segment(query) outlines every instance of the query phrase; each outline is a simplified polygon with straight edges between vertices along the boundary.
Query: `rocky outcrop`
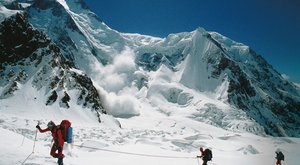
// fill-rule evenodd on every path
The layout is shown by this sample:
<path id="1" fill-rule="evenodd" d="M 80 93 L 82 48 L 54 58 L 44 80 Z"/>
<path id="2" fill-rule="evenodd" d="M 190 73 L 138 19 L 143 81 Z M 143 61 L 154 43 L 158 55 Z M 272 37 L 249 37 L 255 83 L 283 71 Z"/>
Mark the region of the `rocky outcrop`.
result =
<path id="1" fill-rule="evenodd" d="M 23 14 L 18 13 L 14 16 L 7 19 L 0 24 L 0 56 L 1 60 L 0 67 L 1 67 L 0 74 L 2 78 L 0 84 L 4 89 L 1 94 L 1 99 L 12 97 L 15 91 L 19 90 L 19 84 L 33 83 L 31 84 L 37 90 L 45 93 L 46 99 L 45 105 L 50 106 L 54 104 L 57 104 L 63 108 L 72 108 L 73 104 L 70 100 L 77 100 L 75 103 L 96 112 L 97 117 L 98 115 L 106 112 L 102 105 L 99 95 L 90 78 L 77 69 L 73 68 L 72 63 L 67 60 L 61 53 L 60 48 L 56 45 L 42 32 L 32 27 L 28 22 L 26 18 Z M 71 95 L 69 91 L 77 90 L 80 95 Z"/>

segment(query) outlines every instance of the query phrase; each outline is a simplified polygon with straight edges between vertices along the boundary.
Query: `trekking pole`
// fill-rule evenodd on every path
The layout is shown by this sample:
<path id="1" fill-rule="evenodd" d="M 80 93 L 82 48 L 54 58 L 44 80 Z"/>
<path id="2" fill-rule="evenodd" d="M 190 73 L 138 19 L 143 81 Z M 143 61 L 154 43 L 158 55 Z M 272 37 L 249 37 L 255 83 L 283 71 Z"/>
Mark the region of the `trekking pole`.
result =
<path id="1" fill-rule="evenodd" d="M 32 153 L 34 153 L 36 140 L 37 136 L 37 129 L 36 132 L 34 142 L 33 149 Z"/>
<path id="2" fill-rule="evenodd" d="M 36 143 L 38 129 L 36 129 L 35 137 L 34 141 L 33 150 L 32 151 L 22 163 L 21 161 L 21 165 L 25 165 L 24 164 L 29 158 L 33 153 L 34 155 L 35 145 L 35 141 Z M 38 121 L 38 126 L 40 124 Z"/>
<path id="3" fill-rule="evenodd" d="M 36 129 L 36 132 L 34 142 L 33 149 L 32 153 L 34 153 L 36 140 L 37 138 L 38 129 Z M 41 125 L 40 124 L 39 120 L 37 125 Z"/>
<path id="4" fill-rule="evenodd" d="M 196 159 L 197 158 L 198 165 L 200 165 L 199 161 L 199 157 L 197 155 Z"/>

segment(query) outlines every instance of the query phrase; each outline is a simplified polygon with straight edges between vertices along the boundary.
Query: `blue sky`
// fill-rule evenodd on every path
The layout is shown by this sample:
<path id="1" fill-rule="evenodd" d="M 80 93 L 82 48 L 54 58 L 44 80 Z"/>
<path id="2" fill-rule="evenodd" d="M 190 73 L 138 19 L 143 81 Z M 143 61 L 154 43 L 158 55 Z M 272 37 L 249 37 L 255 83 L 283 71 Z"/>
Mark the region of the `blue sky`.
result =
<path id="1" fill-rule="evenodd" d="M 162 37 L 166 37 L 169 33 L 187 32 L 195 30 L 198 27 L 202 27 L 209 31 L 216 31 L 236 41 L 248 45 L 267 60 L 277 71 L 288 76 L 290 80 L 295 82 L 300 83 L 300 0 L 251 0 L 251 1 L 237 0 L 143 0 L 85 0 L 89 7 L 94 12 L 110 27 L 121 32 L 138 33 Z"/>

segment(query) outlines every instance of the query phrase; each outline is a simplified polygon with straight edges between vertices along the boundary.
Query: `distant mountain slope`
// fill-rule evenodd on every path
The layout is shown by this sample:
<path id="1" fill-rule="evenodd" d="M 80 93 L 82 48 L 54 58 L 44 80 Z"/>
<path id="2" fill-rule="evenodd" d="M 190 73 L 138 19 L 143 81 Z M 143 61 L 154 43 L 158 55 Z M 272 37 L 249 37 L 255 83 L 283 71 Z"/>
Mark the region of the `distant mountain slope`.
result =
<path id="1" fill-rule="evenodd" d="M 121 52 L 124 47 L 124 40 L 119 33 L 106 26 L 95 14 L 88 10 L 83 1 L 60 1 L 38 0 L 33 3 L 27 10 L 29 22 L 35 27 L 43 31 L 61 48 L 63 55 L 71 61 L 78 67 L 89 73 L 93 73 L 94 68 L 91 63 L 96 60 L 104 64 L 111 63 L 113 56 Z"/>
<path id="2" fill-rule="evenodd" d="M 2 99 L 13 96 L 15 92 L 22 89 L 24 84 L 28 83 L 32 84 L 32 88 L 43 93 L 47 99 L 44 100 L 46 105 L 58 104 L 62 107 L 69 108 L 73 106 L 69 101 L 74 99 L 80 105 L 84 107 L 88 107 L 93 110 L 98 116 L 102 113 L 106 113 L 102 106 L 99 95 L 90 78 L 89 78 L 80 71 L 72 67 L 72 65 L 62 55 L 59 48 L 42 32 L 35 29 L 28 23 L 26 18 L 21 14 L 17 14 L 7 19 L 0 24 L 0 52 L 1 56 L 0 71 L 1 79 L 0 84 L 3 88 L 1 92 L 0 97 Z M 75 95 L 70 93 L 77 93 Z"/>
<path id="3" fill-rule="evenodd" d="M 152 71 L 158 70 L 161 65 L 165 65 L 170 69 L 179 74 L 177 81 L 188 87 L 198 91 L 215 93 L 220 95 L 217 99 L 226 98 L 227 103 L 245 111 L 249 116 L 262 125 L 267 133 L 275 135 L 281 135 L 298 136 L 299 132 L 300 111 L 300 95 L 299 88 L 286 80 L 269 64 L 259 55 L 258 55 L 249 47 L 231 40 L 217 33 L 210 33 L 201 28 L 191 33 L 183 33 L 170 35 L 161 42 L 138 48 L 138 53 L 137 63 L 145 69 Z"/>
<path id="4" fill-rule="evenodd" d="M 2 89 L 2 99 L 13 96 L 14 91 L 20 88 L 18 84 L 31 80 L 33 85 L 40 91 L 46 83 L 45 95 L 48 99 L 45 104 L 53 104 L 57 102 L 64 107 L 68 107 L 68 96 L 71 90 L 81 90 L 79 95 L 72 95 L 79 105 L 86 106 L 99 112 L 111 114 L 117 117 L 128 118 L 134 116 L 152 115 L 147 110 L 169 116 L 181 115 L 202 122 L 233 131 L 246 131 L 261 135 L 269 134 L 276 136 L 300 136 L 300 88 L 286 80 L 266 61 L 247 46 L 236 42 L 215 32 L 207 32 L 202 27 L 190 32 L 171 34 L 165 38 L 159 38 L 136 34 L 128 34 L 120 33 L 108 27 L 101 19 L 88 9 L 82 0 L 35 0 L 24 12 L 29 24 L 26 28 L 18 31 L 25 31 L 30 27 L 46 34 L 45 39 L 28 47 L 34 40 L 26 35 L 21 44 L 14 40 L 10 42 L 3 39 L 1 43 L 9 46 L 2 46 L 1 58 L 6 62 L 1 73 L 5 78 L 1 81 Z M 30 64 L 21 60 L 31 58 L 42 59 Z M 21 72 L 20 61 L 28 66 L 25 74 Z M 53 56 L 46 56 L 40 53 L 47 50 Z M 22 82 L 13 78 L 26 76 Z M 95 86 L 100 91 L 101 99 L 97 92 Z M 9 33 L 2 31 L 2 37 Z M 15 73 L 9 73 L 12 67 Z M 53 45 L 50 50 L 49 44 Z M 18 18 L 13 21 L 18 22 Z"/>

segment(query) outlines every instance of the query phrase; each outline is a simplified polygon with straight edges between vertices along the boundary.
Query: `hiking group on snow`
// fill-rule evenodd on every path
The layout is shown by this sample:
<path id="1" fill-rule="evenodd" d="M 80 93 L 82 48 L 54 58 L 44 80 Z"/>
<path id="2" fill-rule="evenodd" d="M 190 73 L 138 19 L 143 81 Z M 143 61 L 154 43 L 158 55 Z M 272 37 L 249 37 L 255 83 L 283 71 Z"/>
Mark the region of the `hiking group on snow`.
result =
<path id="1" fill-rule="evenodd" d="M 47 125 L 47 128 L 43 129 L 39 126 L 39 124 L 35 127 L 42 133 L 50 131 L 52 135 L 53 139 L 53 144 L 50 151 L 50 155 L 54 158 L 58 158 L 58 162 L 57 160 L 58 165 L 63 165 L 63 158 L 65 157 L 63 153 L 64 144 L 65 142 L 69 143 L 73 143 L 72 135 L 73 137 L 72 132 L 73 130 L 71 126 L 71 122 L 68 120 L 62 120 L 60 124 L 61 125 L 56 125 L 53 121 L 49 121 Z M 196 156 L 197 159 L 201 157 L 203 162 L 202 165 L 207 165 L 207 162 L 212 160 L 212 158 L 213 158 L 211 149 L 207 148 L 205 149 L 202 147 L 200 147 L 200 153 L 201 155 Z M 282 165 L 281 161 L 284 161 L 284 155 L 279 149 L 275 152 L 276 154 L 276 165 Z"/>

